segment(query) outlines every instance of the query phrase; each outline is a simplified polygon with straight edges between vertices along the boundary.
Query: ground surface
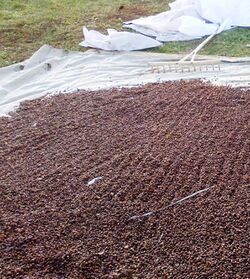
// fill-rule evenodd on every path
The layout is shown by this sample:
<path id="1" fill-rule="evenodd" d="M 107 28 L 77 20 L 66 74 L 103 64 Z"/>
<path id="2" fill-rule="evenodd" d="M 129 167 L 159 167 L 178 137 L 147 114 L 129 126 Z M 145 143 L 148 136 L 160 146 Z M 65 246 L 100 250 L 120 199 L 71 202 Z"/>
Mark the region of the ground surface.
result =
<path id="1" fill-rule="evenodd" d="M 103 31 L 109 28 L 116 28 L 121 29 L 122 23 L 124 21 L 164 11 L 168 8 L 168 0 L 100 0 L 96 1 L 90 0 L 25 0 L 0 0 L 0 67 L 20 61 L 29 57 L 40 47 L 46 43 L 56 47 L 74 50 L 78 50 L 83 49 L 77 46 L 82 39 L 82 26 L 87 25 L 88 27 Z M 245 46 L 250 43 L 250 29 L 236 29 L 224 33 L 216 38 L 206 47 L 202 53 L 232 56 L 250 56 L 250 49 Z M 159 48 L 155 49 L 155 51 L 170 53 L 180 53 L 189 51 L 199 44 L 199 40 L 194 42 L 178 43 L 168 43 Z"/>
<path id="2" fill-rule="evenodd" d="M 198 82 L 163 83 L 139 88 L 64 95 L 26 102 L 12 118 L 0 118 L 0 214 L 1 218 L 0 229 L 0 278 L 154 278 L 244 278 L 249 278 L 249 243 L 247 222 L 249 205 L 250 165 L 249 119 L 250 101 L 250 92 L 209 86 Z M 206 191 L 164 209 L 168 205 L 202 189 Z M 137 218 L 133 217 L 156 210 L 152 215 Z M 89 181 L 97 177 L 103 177 L 90 186 Z"/>

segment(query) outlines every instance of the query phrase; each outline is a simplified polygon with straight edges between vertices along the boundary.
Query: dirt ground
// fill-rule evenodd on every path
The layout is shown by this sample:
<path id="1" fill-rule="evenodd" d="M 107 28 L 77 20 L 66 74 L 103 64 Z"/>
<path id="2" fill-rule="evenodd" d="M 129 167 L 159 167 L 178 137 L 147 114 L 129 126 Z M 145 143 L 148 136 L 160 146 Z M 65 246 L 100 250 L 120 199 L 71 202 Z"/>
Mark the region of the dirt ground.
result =
<path id="1" fill-rule="evenodd" d="M 147 85 L 130 89 L 113 89 L 106 91 L 66 94 L 25 102 L 11 118 L 0 118 L 0 242 L 0 278 L 199 278 L 249 278 L 249 233 L 248 220 L 250 174 L 250 91 L 213 86 L 196 81 L 189 82 L 181 81 Z"/>

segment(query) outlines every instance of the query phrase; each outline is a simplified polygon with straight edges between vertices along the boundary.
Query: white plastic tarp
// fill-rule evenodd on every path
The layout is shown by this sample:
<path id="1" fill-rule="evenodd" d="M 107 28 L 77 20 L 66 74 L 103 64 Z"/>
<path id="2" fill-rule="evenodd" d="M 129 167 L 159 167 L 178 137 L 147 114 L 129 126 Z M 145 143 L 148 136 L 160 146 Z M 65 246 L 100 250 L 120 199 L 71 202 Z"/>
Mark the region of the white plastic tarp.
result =
<path id="1" fill-rule="evenodd" d="M 196 39 L 216 32 L 219 33 L 235 26 L 246 27 L 250 27 L 250 0 L 177 0 L 169 5 L 171 10 L 152 16 L 144 17 L 123 23 L 125 28 L 130 28 L 147 36 L 136 37 L 136 34 L 133 39 L 129 32 L 108 32 L 108 36 L 96 31 L 88 31 L 85 27 L 83 31 L 85 40 L 80 44 L 84 46 L 108 50 L 135 50 L 149 48 L 156 44 L 156 40 L 161 42 L 172 41 L 182 41 Z M 157 38 L 153 41 L 148 41 L 148 35 Z M 121 43 L 116 39 L 119 37 Z"/>
<path id="2" fill-rule="evenodd" d="M 88 89 L 92 90 L 105 89 L 115 87 L 134 86 L 151 82 L 159 82 L 171 80 L 190 79 L 202 78 L 218 84 L 237 86 L 241 87 L 246 86 L 250 86 L 250 63 L 246 64 L 234 63 L 231 65 L 221 65 L 221 72 L 215 72 L 157 73 L 152 72 L 149 63 L 153 63 L 176 60 L 180 59 L 180 56 L 145 52 L 111 52 L 90 50 L 86 52 L 69 52 L 46 45 L 38 50 L 31 58 L 23 62 L 8 66 L 0 69 L 0 116 L 5 115 L 12 111 L 23 101 L 38 98 L 47 95 L 48 93 L 53 94 L 59 92 L 74 92 L 80 89 Z M 201 57 L 204 59 L 217 59 L 217 57 Z"/>
<path id="3" fill-rule="evenodd" d="M 127 32 L 119 32 L 113 29 L 108 29 L 108 35 L 104 35 L 97 31 L 93 30 L 89 30 L 85 27 L 83 27 L 83 31 L 85 39 L 79 46 L 96 48 L 108 51 L 116 50 L 119 51 L 131 51 L 140 49 L 144 49 L 156 47 L 160 46 L 162 43 L 152 38 L 144 36 L 145 35 L 135 33 Z"/>

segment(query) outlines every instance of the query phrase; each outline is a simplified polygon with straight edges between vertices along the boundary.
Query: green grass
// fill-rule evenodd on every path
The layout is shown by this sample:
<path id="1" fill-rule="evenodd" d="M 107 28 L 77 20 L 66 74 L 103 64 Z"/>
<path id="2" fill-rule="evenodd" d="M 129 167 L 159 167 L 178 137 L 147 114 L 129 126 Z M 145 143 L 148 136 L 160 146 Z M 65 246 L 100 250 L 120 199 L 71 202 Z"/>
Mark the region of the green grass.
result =
<path id="1" fill-rule="evenodd" d="M 166 10 L 168 1 L 156 0 L 61 0 L 0 0 L 0 66 L 5 66 L 17 62 L 27 58 L 35 51 L 44 44 L 49 44 L 53 46 L 73 50 L 85 50 L 77 46 L 82 39 L 82 26 L 85 25 L 89 28 L 104 31 L 108 28 L 114 28 L 121 29 L 123 21 L 149 15 Z M 250 29 L 236 29 L 225 32 L 213 40 L 201 53 L 234 56 L 250 56 L 250 49 L 245 46 L 250 43 Z M 197 45 L 199 41 L 192 42 L 172 43 L 166 43 L 162 47 L 152 50 L 167 53 L 183 53 L 189 51 Z"/>
<path id="2" fill-rule="evenodd" d="M 250 28 L 246 29 L 247 28 L 235 28 L 224 32 L 215 37 L 208 45 L 201 50 L 200 54 L 212 55 L 233 56 L 239 57 L 242 56 L 250 56 L 250 48 L 246 46 L 250 41 Z M 202 40 L 194 40 L 196 41 L 184 42 L 171 42 L 164 45 L 157 49 L 157 52 L 168 53 L 185 53 L 195 48 Z"/>

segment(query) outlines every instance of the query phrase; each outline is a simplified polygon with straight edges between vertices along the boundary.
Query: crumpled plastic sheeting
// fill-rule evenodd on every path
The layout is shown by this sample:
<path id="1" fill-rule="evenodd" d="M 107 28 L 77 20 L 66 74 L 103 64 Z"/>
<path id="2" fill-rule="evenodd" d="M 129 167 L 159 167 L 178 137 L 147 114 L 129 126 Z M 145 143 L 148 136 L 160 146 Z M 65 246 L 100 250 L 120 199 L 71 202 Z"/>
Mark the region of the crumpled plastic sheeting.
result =
<path id="1" fill-rule="evenodd" d="M 232 26 L 246 27 L 250 27 L 250 0 L 195 0 L 194 2 L 195 8 L 200 16 L 207 21 L 219 24 L 222 24 L 225 20 L 229 20 L 229 25 Z"/>
<path id="2" fill-rule="evenodd" d="M 250 0 L 177 0 L 174 2 L 169 4 L 171 10 L 152 16 L 144 17 L 130 21 L 124 23 L 124 27 L 132 29 L 147 36 L 141 37 L 138 41 L 132 42 L 133 47 L 128 43 L 134 41 L 129 32 L 118 32 L 121 37 L 121 44 L 110 34 L 101 38 L 100 33 L 92 30 L 91 37 L 89 37 L 87 32 L 84 31 L 85 41 L 80 45 L 107 50 L 134 50 L 148 48 L 147 43 L 148 36 L 155 37 L 157 41 L 165 42 L 170 41 L 183 41 L 201 38 L 201 37 L 212 34 L 219 30 L 217 33 L 227 30 L 235 26 L 246 27 L 250 27 Z M 126 46 L 126 39 L 128 44 Z"/>
<path id="3" fill-rule="evenodd" d="M 124 23 L 124 27 L 130 28 L 136 31 L 148 36 L 152 36 L 156 37 L 156 40 L 165 41 L 171 41 L 190 40 L 200 38 L 204 36 L 209 35 L 213 33 L 219 28 L 219 24 L 207 23 L 197 15 L 192 17 L 193 12 L 188 13 L 189 9 L 185 9 L 180 11 L 171 11 L 162 13 L 157 15 L 144 18 L 140 18 L 135 20 Z"/>
<path id="4" fill-rule="evenodd" d="M 133 20 L 125 23 L 124 26 L 146 35 L 151 35 L 155 36 L 157 40 L 164 41 L 168 41 L 185 40 L 185 36 L 187 36 L 187 40 L 199 38 L 213 33 L 220 28 L 220 32 L 232 28 L 233 26 L 250 27 L 250 0 L 178 0 L 169 4 L 170 10 L 166 12 L 152 16 Z M 223 28 L 219 27 L 223 24 Z"/>
<path id="5" fill-rule="evenodd" d="M 165 61 L 176 61 L 180 59 L 181 55 L 170 55 L 146 52 L 110 52 L 90 50 L 86 52 L 81 52 L 65 51 L 61 49 L 56 49 L 48 45 L 44 45 L 29 59 L 23 62 L 2 68 L 0 68 L 0 116 L 6 115 L 17 107 L 23 101 L 38 98 L 50 94 L 61 92 L 74 92 L 80 89 L 92 90 L 105 89 L 113 87 L 120 87 L 135 86 L 151 82 L 161 82 L 170 80 L 191 79 L 201 78 L 211 81 L 216 84 L 229 85 L 241 87 L 246 86 L 250 87 L 250 64 L 242 65 L 238 63 L 233 63 L 230 65 L 222 65 L 222 72 L 214 72 L 156 73 L 152 73 L 149 63 L 155 63 Z M 218 57 L 207 57 L 199 56 L 196 58 L 211 59 L 218 59 Z"/>
<path id="6" fill-rule="evenodd" d="M 83 32 L 85 40 L 80 45 L 84 47 L 90 47 L 104 50 L 109 51 L 115 50 L 120 51 L 131 51 L 141 49 L 146 49 L 160 46 L 162 43 L 156 40 L 141 34 L 134 33 L 128 32 L 119 32 L 113 29 L 108 29 L 108 35 L 104 35 L 97 31 L 93 30 L 89 30 L 85 27 L 83 27 Z"/>

